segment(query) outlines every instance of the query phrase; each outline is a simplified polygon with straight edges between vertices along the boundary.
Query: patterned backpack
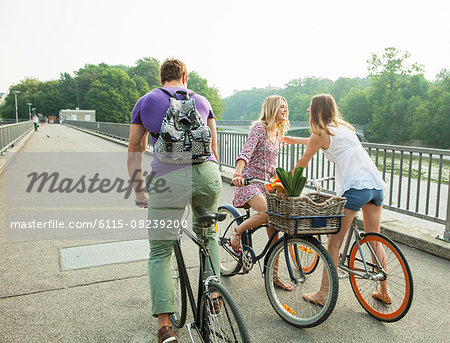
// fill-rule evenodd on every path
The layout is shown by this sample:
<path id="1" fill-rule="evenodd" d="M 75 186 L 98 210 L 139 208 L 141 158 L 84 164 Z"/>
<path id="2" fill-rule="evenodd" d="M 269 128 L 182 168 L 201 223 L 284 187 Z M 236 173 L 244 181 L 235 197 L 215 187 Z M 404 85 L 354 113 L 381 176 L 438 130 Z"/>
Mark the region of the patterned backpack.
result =
<path id="1" fill-rule="evenodd" d="M 211 154 L 212 136 L 210 128 L 204 122 L 195 107 L 195 98 L 190 98 L 194 93 L 187 94 L 185 91 L 176 91 L 173 95 L 164 89 L 158 88 L 170 97 L 170 104 L 162 123 L 160 133 L 150 132 L 151 136 L 158 139 L 154 146 L 154 151 L 158 159 L 163 162 L 173 164 L 193 164 L 205 162 Z M 178 100 L 177 94 L 184 95 L 183 100 Z"/>

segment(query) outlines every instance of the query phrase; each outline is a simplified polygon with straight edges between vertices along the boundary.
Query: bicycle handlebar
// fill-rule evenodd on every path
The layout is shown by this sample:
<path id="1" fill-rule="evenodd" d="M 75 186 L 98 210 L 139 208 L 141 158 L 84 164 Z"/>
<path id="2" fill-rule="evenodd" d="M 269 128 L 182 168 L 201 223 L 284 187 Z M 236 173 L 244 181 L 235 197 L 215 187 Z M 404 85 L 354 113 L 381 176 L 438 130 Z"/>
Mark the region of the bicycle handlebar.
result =
<path id="1" fill-rule="evenodd" d="M 307 182 L 312 183 L 315 187 L 317 190 L 317 192 L 320 192 L 322 188 L 319 183 L 322 182 L 327 181 L 331 181 L 335 180 L 335 176 L 328 176 L 330 177 L 326 177 L 318 179 L 308 179 Z M 264 185 L 271 183 L 269 182 L 251 177 L 249 178 L 245 178 L 244 181 L 244 186 L 246 186 L 252 183 L 258 183 Z M 231 181 L 230 186 L 234 187 L 234 185 Z"/>

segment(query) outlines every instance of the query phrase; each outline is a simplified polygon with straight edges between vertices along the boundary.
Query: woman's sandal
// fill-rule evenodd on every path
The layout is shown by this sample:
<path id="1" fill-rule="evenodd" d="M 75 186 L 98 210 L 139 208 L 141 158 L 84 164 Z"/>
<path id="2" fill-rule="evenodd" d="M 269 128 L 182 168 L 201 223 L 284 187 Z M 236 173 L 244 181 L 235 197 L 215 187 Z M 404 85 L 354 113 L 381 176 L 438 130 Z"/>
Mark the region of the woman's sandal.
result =
<path id="1" fill-rule="evenodd" d="M 274 276 L 273 278 L 273 282 L 274 286 L 282 289 L 288 291 L 292 291 L 294 290 L 292 286 L 289 285 L 285 282 L 278 276 Z"/>
<path id="2" fill-rule="evenodd" d="M 241 242 L 241 233 L 238 233 L 236 229 L 236 227 L 233 232 L 230 235 L 230 244 L 233 250 L 236 254 L 240 254 L 241 252 L 241 246 L 240 248 Z M 234 242 L 235 244 L 232 243 Z"/>

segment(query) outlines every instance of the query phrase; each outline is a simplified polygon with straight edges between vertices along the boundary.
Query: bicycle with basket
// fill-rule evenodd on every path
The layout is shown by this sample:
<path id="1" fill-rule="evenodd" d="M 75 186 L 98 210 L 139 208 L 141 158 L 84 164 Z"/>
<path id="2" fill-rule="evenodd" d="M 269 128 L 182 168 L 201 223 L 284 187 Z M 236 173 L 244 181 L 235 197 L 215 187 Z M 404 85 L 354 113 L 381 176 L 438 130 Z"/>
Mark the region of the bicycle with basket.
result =
<path id="1" fill-rule="evenodd" d="M 285 321 L 297 327 L 312 327 L 318 325 L 328 318 L 335 306 L 338 295 L 338 276 L 334 263 L 326 250 L 318 239 L 313 236 L 323 234 L 331 234 L 339 232 L 345 203 L 345 198 L 331 196 L 317 192 L 302 196 L 291 197 L 270 187 L 266 187 L 269 220 L 269 224 L 256 227 L 244 232 L 241 239 L 242 247 L 242 253 L 235 253 L 230 245 L 230 235 L 240 223 L 250 217 L 250 208 L 245 206 L 246 213 L 241 215 L 237 209 L 231 205 L 220 205 L 218 211 L 227 214 L 227 218 L 219 224 L 218 232 L 221 248 L 221 272 L 223 276 L 230 276 L 248 273 L 257 262 L 264 277 L 266 292 L 270 302 L 274 309 Z M 319 288 L 322 278 L 322 269 L 329 280 L 328 296 L 323 307 L 305 300 L 303 294 L 316 292 Z M 260 253 L 253 245 L 253 236 L 259 229 L 268 226 L 284 234 L 272 244 L 278 232 L 274 233 Z M 293 291 L 288 291 L 275 286 L 274 281 L 278 276 L 292 287 Z M 264 180 L 246 179 L 246 183 L 257 183 L 268 184 Z M 299 178 L 292 176 L 292 180 L 296 179 L 298 184 Z M 305 184 L 307 180 L 303 178 L 301 182 Z M 276 184 L 275 189 L 282 188 Z M 261 260 L 265 261 L 261 267 Z M 314 273 L 315 269 L 321 272 Z"/>

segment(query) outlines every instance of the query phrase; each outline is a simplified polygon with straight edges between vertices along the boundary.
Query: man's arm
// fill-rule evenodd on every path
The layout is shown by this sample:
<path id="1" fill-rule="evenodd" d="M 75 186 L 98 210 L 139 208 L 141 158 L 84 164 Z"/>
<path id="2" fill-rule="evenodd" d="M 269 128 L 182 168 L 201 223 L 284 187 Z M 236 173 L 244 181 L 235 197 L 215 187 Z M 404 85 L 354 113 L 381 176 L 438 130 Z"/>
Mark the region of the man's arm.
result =
<path id="1" fill-rule="evenodd" d="M 217 139 L 217 135 L 215 119 L 213 118 L 208 118 L 207 121 L 207 126 L 211 129 L 212 137 L 212 152 L 213 152 L 215 156 L 217 161 L 219 161 L 218 150 Z"/>
<path id="2" fill-rule="evenodd" d="M 136 200 L 139 203 L 138 206 L 143 208 L 147 208 L 148 197 L 145 193 L 144 189 L 143 166 L 143 161 L 142 157 L 147 147 L 148 132 L 142 124 L 130 124 L 130 132 L 128 148 L 128 155 L 127 164 L 129 176 L 133 181 L 133 188 L 135 192 Z"/>

